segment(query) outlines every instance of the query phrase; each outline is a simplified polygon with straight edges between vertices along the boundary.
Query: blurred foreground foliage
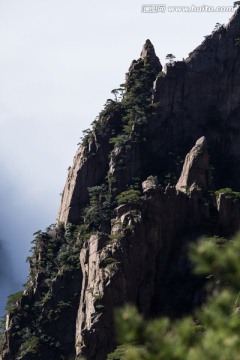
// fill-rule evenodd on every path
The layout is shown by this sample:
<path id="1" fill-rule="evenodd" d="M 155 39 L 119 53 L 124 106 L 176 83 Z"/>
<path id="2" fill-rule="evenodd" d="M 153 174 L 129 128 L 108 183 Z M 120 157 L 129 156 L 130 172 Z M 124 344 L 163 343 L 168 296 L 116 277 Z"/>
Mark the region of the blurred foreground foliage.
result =
<path id="1" fill-rule="evenodd" d="M 190 255 L 195 267 L 195 273 L 203 275 L 208 279 L 207 286 L 208 297 L 204 305 L 191 316 L 173 321 L 167 318 L 163 318 L 146 321 L 133 306 L 128 306 L 116 312 L 116 320 L 119 344 L 121 344 L 114 352 L 108 355 L 108 360 L 200 360 L 204 359 L 219 360 L 240 360 L 240 244 L 240 233 L 234 239 L 230 241 L 217 237 L 209 238 L 191 246 Z"/>

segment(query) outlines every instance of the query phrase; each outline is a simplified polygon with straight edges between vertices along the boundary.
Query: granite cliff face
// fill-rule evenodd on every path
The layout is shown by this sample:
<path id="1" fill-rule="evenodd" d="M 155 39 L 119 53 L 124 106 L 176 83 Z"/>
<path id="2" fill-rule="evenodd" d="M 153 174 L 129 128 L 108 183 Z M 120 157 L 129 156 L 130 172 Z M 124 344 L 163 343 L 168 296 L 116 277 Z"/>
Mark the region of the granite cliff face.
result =
<path id="1" fill-rule="evenodd" d="M 210 35 L 186 60 L 167 65 L 165 73 L 151 43 L 147 39 L 139 59 L 133 61 L 126 76 L 125 85 L 114 91 L 116 99 L 107 101 L 104 109 L 86 134 L 69 171 L 62 198 L 57 225 L 36 234 L 32 256 L 28 259 L 30 264 L 30 274 L 26 289 L 8 315 L 2 354 L 2 360 L 61 359 L 79 359 L 83 356 L 88 360 L 105 360 L 116 345 L 113 316 L 114 309 L 126 303 L 134 303 L 145 317 L 165 315 L 175 318 L 190 312 L 204 301 L 203 279 L 193 275 L 191 264 L 188 258 L 188 245 L 202 236 L 230 236 L 238 230 L 240 225 L 240 199 L 238 191 L 240 187 L 240 49 L 235 40 L 240 36 L 240 14 L 238 10 L 229 24 Z"/>
<path id="2" fill-rule="evenodd" d="M 240 48 L 236 44 L 236 40 L 239 36 L 240 29 L 239 14 L 235 14 L 231 21 L 226 27 L 222 27 L 211 35 L 206 37 L 205 41 L 189 55 L 185 61 L 176 62 L 173 66 L 167 66 L 165 77 L 157 78 L 154 85 L 154 102 L 161 102 L 161 113 L 157 122 L 153 121 L 149 127 L 149 135 L 152 139 L 150 153 L 160 161 L 164 159 L 168 152 L 175 148 L 191 147 L 197 139 L 203 135 L 207 137 L 211 161 L 211 165 L 215 167 L 214 180 L 216 187 L 228 186 L 239 188 L 239 159 L 240 155 L 239 138 L 239 83 L 240 75 L 239 52 Z"/>

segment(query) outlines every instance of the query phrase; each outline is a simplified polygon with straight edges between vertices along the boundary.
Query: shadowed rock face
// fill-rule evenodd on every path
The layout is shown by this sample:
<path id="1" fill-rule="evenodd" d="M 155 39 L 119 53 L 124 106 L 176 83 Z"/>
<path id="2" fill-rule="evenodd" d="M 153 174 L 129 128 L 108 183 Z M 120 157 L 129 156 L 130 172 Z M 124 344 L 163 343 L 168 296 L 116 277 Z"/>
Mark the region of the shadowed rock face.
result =
<path id="1" fill-rule="evenodd" d="M 240 105 L 239 101 L 240 91 L 239 85 L 240 77 L 240 47 L 236 45 L 236 40 L 240 35 L 239 9 L 226 27 L 222 27 L 206 38 L 204 42 L 192 52 L 186 60 L 177 62 L 166 67 L 166 76 L 158 78 L 154 85 L 154 102 L 160 102 L 161 110 L 158 121 L 153 121 L 149 127 L 150 144 L 153 161 L 162 161 L 173 148 L 184 149 L 189 151 L 199 137 L 205 136 L 208 142 L 211 163 L 215 168 L 214 181 L 217 187 L 224 187 L 227 183 L 231 187 L 238 188 L 240 184 L 239 162 L 240 156 L 240 148 L 239 115 Z"/>
<path id="2" fill-rule="evenodd" d="M 223 193 L 216 197 L 213 189 L 232 187 L 237 191 L 240 185 L 240 47 L 235 45 L 236 38 L 240 37 L 240 14 L 238 10 L 227 27 L 222 27 L 211 35 L 183 61 L 167 65 L 165 75 L 158 75 L 162 68 L 150 40 L 146 41 L 139 59 L 132 62 L 126 80 L 128 86 L 125 95 L 129 105 L 133 99 L 126 97 L 134 87 L 134 97 L 139 88 L 133 80 L 135 76 L 148 77 L 145 92 L 138 95 L 142 99 L 147 93 L 146 109 L 138 109 L 135 123 L 128 123 L 127 131 L 138 135 L 131 143 L 126 141 L 126 120 L 132 112 L 116 103 L 107 116 L 100 117 L 91 137 L 77 150 L 63 193 L 58 223 L 82 224 L 82 215 L 85 207 L 89 202 L 88 188 L 102 184 L 108 177 L 108 191 L 114 199 L 122 191 L 131 189 L 136 178 L 142 184 L 141 197 L 137 195 L 137 200 L 117 204 L 105 233 L 95 232 L 85 236 L 80 253 L 80 268 L 74 272 L 60 273 L 46 286 L 44 268 L 36 276 L 36 284 L 25 293 L 17 309 L 9 318 L 3 360 L 15 360 L 19 350 L 14 343 L 14 327 L 21 314 L 23 321 L 19 326 L 31 326 L 31 322 L 24 315 L 24 304 L 30 306 L 41 299 L 42 288 L 46 294 L 48 285 L 53 299 L 44 303 L 42 314 L 47 315 L 57 301 L 75 301 L 71 311 L 66 305 L 67 320 L 61 313 L 54 323 L 40 322 L 40 330 L 48 331 L 51 338 L 56 333 L 62 347 L 58 348 L 59 356 L 44 346 L 39 350 L 36 359 L 58 359 L 69 360 L 83 355 L 87 360 L 105 360 L 108 354 L 116 345 L 114 335 L 113 310 L 127 302 L 135 304 L 146 317 L 165 315 L 176 318 L 190 312 L 204 301 L 203 280 L 193 276 L 188 255 L 188 245 L 203 235 L 232 235 L 240 226 L 239 198 Z M 161 182 L 170 169 L 176 180 Z M 64 325 L 70 318 L 69 333 L 64 339 Z M 110 139 L 114 136 L 119 136 L 114 147 Z M 58 249 L 64 240 L 63 235 L 59 239 Z M 25 355 L 20 360 L 31 359 Z M 44 257 L 44 251 L 39 254 Z"/>
<path id="3" fill-rule="evenodd" d="M 100 360 L 105 359 L 106 355 L 114 346 L 113 335 L 114 331 L 113 320 L 113 309 L 119 307 L 125 303 L 132 303 L 137 305 L 140 312 L 147 316 L 166 315 L 172 317 L 178 317 L 189 312 L 202 303 L 204 296 L 202 288 L 204 281 L 192 275 L 190 262 L 188 258 L 188 244 L 211 230 L 217 232 L 219 228 L 227 234 L 232 225 L 236 230 L 240 225 L 239 204 L 237 205 L 230 199 L 226 205 L 220 200 L 221 205 L 216 206 L 215 200 L 206 195 L 208 188 L 208 156 L 206 138 L 200 138 L 186 157 L 181 176 L 176 187 L 172 186 L 163 187 L 156 184 L 151 176 L 142 185 L 145 198 L 140 205 L 122 205 L 116 208 L 116 217 L 112 219 L 111 236 L 111 242 L 106 242 L 104 236 L 94 235 L 86 242 L 80 255 L 82 267 L 85 271 L 76 330 L 77 354 L 85 356 L 90 360 Z M 97 310 L 99 305 L 103 308 L 102 312 Z M 215 224 L 211 223 L 216 215 Z M 230 217 L 234 215 L 234 222 Z"/>
<path id="4" fill-rule="evenodd" d="M 191 238 L 195 236 L 202 222 L 206 219 L 204 202 L 198 198 L 198 194 L 194 194 L 191 198 L 172 187 L 165 189 L 155 186 L 145 189 L 146 201 L 140 206 L 122 205 L 116 209 L 116 216 L 112 221 L 112 242 L 107 244 L 100 236 L 92 236 L 85 245 L 81 253 L 81 263 L 85 272 L 76 330 L 77 353 L 91 359 L 101 360 L 106 358 L 106 354 L 113 349 L 114 344 L 113 337 L 114 330 L 113 321 L 113 309 L 122 305 L 126 302 L 136 304 L 141 312 L 147 317 L 158 314 L 163 314 L 171 316 L 179 316 L 202 302 L 201 281 L 194 281 L 190 264 L 187 258 L 187 244 Z M 98 305 L 102 305 L 102 311 L 98 311 Z M 96 298 L 100 299 L 99 304 L 96 303 Z M 178 286 L 181 282 L 181 292 Z M 112 261 L 107 264 L 108 258 Z M 104 262 L 108 265 L 101 266 Z"/>

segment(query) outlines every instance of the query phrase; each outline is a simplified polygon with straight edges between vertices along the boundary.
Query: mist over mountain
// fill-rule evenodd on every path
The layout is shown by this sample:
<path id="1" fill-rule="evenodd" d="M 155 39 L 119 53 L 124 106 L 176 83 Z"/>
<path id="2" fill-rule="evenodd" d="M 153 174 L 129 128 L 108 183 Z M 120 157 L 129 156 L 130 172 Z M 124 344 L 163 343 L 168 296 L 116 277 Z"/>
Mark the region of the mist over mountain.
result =
<path id="1" fill-rule="evenodd" d="M 21 289 L 23 283 L 27 282 L 29 267 L 26 262 L 31 246 L 31 242 L 34 238 L 33 233 L 41 229 L 45 229 L 48 224 L 56 221 L 56 214 L 52 215 L 52 207 L 56 206 L 56 213 L 58 208 L 59 195 L 58 188 L 52 193 L 56 192 L 55 196 L 49 198 L 51 202 L 51 209 L 46 204 L 46 199 L 42 198 L 42 193 L 35 188 L 35 184 L 31 185 L 22 183 L 17 176 L 18 172 L 5 166 L 3 162 L 0 162 L 2 167 L 2 173 L 0 179 L 0 194 L 1 202 L 0 209 L 1 247 L 2 267 L 2 271 L 5 271 L 5 277 L 1 280 L 5 281 L 4 289 L 8 290 L 1 290 L 0 309 L 0 313 L 3 314 L 7 298 L 9 294 Z M 9 268 L 9 272 L 3 269 Z"/>
<path id="2" fill-rule="evenodd" d="M 0 239 L 0 300 L 1 310 L 5 306 L 6 298 L 10 293 L 11 292 L 17 291 L 19 287 L 19 283 L 16 279 L 16 274 L 14 273 L 14 269 L 13 264 L 11 260 L 11 256 L 7 250 L 2 239 Z M 2 316 L 4 312 L 2 310 L 1 315 Z"/>

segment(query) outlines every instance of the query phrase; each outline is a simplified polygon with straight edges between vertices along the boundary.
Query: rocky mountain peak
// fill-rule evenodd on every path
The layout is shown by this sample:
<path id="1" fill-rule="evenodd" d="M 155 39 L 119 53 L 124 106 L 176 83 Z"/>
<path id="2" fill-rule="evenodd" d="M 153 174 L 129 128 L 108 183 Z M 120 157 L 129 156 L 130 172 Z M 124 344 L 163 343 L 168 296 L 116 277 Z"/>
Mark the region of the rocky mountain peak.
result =
<path id="1" fill-rule="evenodd" d="M 157 57 L 155 51 L 154 47 L 150 40 L 148 39 L 147 39 L 143 46 L 143 48 L 141 52 L 140 57 L 143 59 L 147 57 L 147 56 L 153 59 Z"/>
<path id="2" fill-rule="evenodd" d="M 129 69 L 129 74 L 133 70 L 137 70 L 142 67 L 142 63 L 150 65 L 151 68 L 153 72 L 157 73 L 162 71 L 162 66 L 158 57 L 157 56 L 153 45 L 149 39 L 147 39 L 143 46 L 139 59 L 132 62 Z"/>

